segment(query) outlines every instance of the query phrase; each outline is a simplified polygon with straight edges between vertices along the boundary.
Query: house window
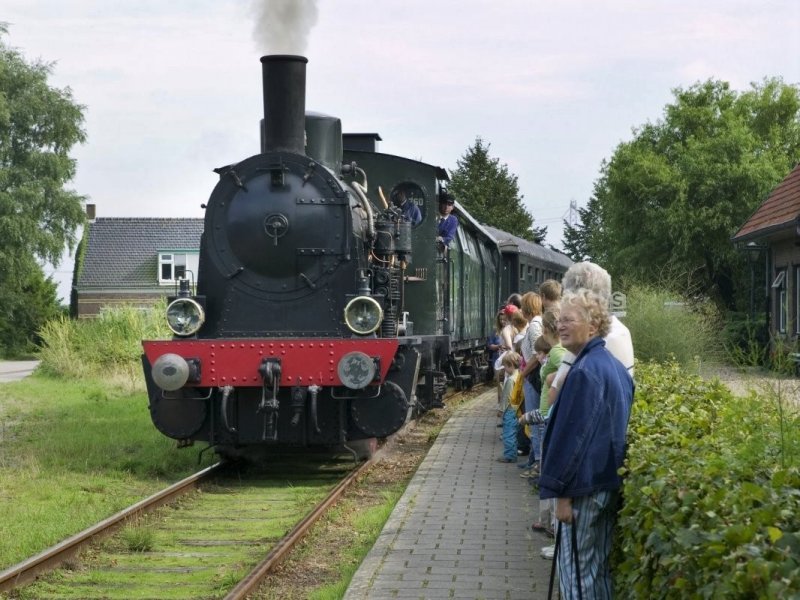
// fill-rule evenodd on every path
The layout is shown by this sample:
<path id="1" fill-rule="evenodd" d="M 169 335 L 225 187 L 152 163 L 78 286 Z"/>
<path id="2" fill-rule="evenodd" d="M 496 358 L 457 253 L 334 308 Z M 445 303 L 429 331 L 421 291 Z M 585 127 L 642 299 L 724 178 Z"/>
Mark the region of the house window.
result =
<path id="1" fill-rule="evenodd" d="M 159 252 L 159 283 L 165 284 L 174 282 L 185 278 L 194 279 L 197 271 L 198 261 L 198 254 L 195 252 Z"/>
<path id="2" fill-rule="evenodd" d="M 796 334 L 800 334 L 800 266 L 795 266 L 794 292 L 795 308 L 795 325 L 794 329 Z"/>
<path id="3" fill-rule="evenodd" d="M 785 268 L 778 271 L 771 287 L 776 290 L 776 325 L 778 333 L 786 333 L 788 320 L 788 298 L 786 282 L 786 270 Z"/>

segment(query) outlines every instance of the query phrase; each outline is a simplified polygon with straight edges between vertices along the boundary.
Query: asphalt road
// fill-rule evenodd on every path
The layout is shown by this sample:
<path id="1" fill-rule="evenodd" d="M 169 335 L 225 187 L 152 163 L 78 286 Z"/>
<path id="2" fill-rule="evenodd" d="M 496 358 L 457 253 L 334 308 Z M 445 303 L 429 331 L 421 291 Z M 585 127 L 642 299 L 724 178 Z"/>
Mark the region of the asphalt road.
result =
<path id="1" fill-rule="evenodd" d="M 10 382 L 22 379 L 31 374 L 38 365 L 40 361 L 32 360 L 27 361 L 0 361 L 0 383 Z"/>

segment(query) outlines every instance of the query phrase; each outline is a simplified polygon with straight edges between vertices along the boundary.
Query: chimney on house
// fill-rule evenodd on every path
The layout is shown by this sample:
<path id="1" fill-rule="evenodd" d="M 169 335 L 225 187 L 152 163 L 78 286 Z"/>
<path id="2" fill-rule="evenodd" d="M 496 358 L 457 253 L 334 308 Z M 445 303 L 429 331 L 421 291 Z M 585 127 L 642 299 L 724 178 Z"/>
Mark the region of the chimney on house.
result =
<path id="1" fill-rule="evenodd" d="M 87 220 L 91 222 L 95 220 L 96 216 L 96 205 L 92 203 L 87 203 L 85 208 Z"/>

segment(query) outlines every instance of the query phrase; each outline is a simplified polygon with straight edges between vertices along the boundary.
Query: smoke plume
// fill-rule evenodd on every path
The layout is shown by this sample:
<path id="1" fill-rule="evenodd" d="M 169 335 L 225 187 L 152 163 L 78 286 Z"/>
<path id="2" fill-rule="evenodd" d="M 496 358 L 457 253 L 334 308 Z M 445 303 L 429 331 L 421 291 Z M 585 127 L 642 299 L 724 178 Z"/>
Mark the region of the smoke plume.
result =
<path id="1" fill-rule="evenodd" d="M 263 54 L 288 54 L 305 55 L 310 31 L 317 21 L 318 13 L 316 0 L 253 0 L 256 17 L 254 36 L 259 51 Z"/>

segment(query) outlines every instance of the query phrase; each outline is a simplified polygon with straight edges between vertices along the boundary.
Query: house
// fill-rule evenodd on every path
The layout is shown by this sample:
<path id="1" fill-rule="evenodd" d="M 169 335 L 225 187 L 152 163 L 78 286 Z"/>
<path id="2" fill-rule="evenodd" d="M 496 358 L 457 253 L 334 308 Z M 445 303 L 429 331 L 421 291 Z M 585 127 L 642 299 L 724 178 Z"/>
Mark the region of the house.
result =
<path id="1" fill-rule="evenodd" d="M 87 223 L 82 243 L 84 247 L 76 263 L 77 276 L 72 296 L 72 313 L 80 318 L 96 316 L 105 307 L 125 303 L 145 307 L 162 297 L 176 294 L 177 279 L 187 277 L 192 281 L 196 281 L 199 258 L 200 240 L 204 225 L 203 218 L 97 218 Z"/>
<path id="2" fill-rule="evenodd" d="M 751 261 L 751 305 L 756 307 L 763 302 L 771 334 L 782 336 L 798 336 L 800 332 L 800 164 L 798 164 L 781 183 L 776 186 L 769 195 L 732 238 L 737 247 L 748 253 Z"/>

